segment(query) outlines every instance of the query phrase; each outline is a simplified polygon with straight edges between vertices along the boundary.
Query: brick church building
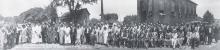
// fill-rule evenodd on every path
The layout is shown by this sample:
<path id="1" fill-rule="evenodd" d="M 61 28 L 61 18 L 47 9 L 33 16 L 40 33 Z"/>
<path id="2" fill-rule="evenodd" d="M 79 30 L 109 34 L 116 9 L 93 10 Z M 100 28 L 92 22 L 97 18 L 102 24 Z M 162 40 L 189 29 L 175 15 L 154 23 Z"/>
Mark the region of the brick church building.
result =
<path id="1" fill-rule="evenodd" d="M 156 23 L 171 24 L 175 24 L 184 23 L 192 21 L 197 20 L 197 18 L 199 18 L 196 13 L 196 10 L 197 4 L 193 2 L 190 0 L 137 0 L 137 8 L 138 14 L 141 18 L 142 22 L 151 22 Z"/>

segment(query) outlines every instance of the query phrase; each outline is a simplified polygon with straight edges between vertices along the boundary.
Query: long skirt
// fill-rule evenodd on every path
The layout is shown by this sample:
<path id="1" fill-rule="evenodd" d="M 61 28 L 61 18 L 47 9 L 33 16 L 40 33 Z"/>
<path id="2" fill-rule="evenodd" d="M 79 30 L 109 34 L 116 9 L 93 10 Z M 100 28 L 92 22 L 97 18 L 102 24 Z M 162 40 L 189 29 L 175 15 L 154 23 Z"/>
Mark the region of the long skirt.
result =
<path id="1" fill-rule="evenodd" d="M 104 44 L 107 44 L 108 40 L 108 33 L 104 33 L 103 35 L 104 39 Z"/>
<path id="2" fill-rule="evenodd" d="M 19 36 L 19 43 L 23 43 L 27 42 L 27 38 L 29 38 L 25 35 L 23 34 Z"/>
<path id="3" fill-rule="evenodd" d="M 104 43 L 104 34 L 103 33 L 99 34 L 99 38 L 98 36 L 99 40 L 98 38 L 99 43 Z"/>
<path id="4" fill-rule="evenodd" d="M 199 46 L 199 39 L 197 38 L 191 38 L 190 41 L 190 45 L 193 50 L 194 48 Z"/>
<path id="5" fill-rule="evenodd" d="M 31 42 L 34 43 L 38 43 L 42 42 L 42 38 L 41 38 L 39 33 L 33 33 L 32 36 Z"/>
<path id="6" fill-rule="evenodd" d="M 6 41 L 5 35 L 1 32 L 3 34 L 0 34 L 0 48 L 3 48 L 4 46 L 4 44 Z"/>
<path id="7" fill-rule="evenodd" d="M 57 41 L 56 40 L 58 37 L 58 33 L 54 30 L 49 30 L 47 34 L 48 39 L 47 37 L 46 40 L 47 38 L 47 43 L 56 43 Z"/>
<path id="8" fill-rule="evenodd" d="M 65 35 L 65 44 L 70 44 L 71 43 L 71 39 L 69 34 L 67 35 Z"/>
<path id="9" fill-rule="evenodd" d="M 173 38 L 172 40 L 171 38 L 173 48 L 176 48 L 178 38 L 177 40 L 177 38 Z"/>
<path id="10" fill-rule="evenodd" d="M 89 44 L 94 45 L 95 45 L 96 39 L 97 41 L 96 35 L 92 34 L 90 35 Z"/>
<path id="11" fill-rule="evenodd" d="M 76 43 L 77 45 L 81 44 L 81 37 L 82 33 L 78 32 L 80 33 L 77 33 L 76 39 Z"/>
<path id="12" fill-rule="evenodd" d="M 64 36 L 64 32 L 60 32 L 59 35 L 59 42 L 60 44 L 64 44 L 64 38 L 65 40 Z"/>

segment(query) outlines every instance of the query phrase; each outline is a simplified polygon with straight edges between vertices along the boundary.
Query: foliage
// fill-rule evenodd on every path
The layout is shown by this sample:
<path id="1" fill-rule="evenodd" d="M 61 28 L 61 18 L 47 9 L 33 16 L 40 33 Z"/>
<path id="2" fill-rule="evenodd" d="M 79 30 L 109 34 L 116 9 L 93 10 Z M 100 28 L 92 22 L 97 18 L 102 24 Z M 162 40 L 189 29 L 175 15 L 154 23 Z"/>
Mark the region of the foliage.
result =
<path id="1" fill-rule="evenodd" d="M 41 18 L 43 14 L 44 10 L 43 8 L 32 8 L 24 12 L 19 15 L 19 19 L 18 17 L 17 20 L 23 22 L 28 22 L 37 23 L 42 22 L 42 18 Z"/>
<path id="2" fill-rule="evenodd" d="M 55 1 L 55 5 L 58 6 L 68 6 L 70 12 L 70 16 L 72 17 L 68 17 L 68 16 L 64 18 L 70 20 L 74 20 L 74 24 L 75 23 L 78 21 L 75 19 L 78 19 L 78 15 L 80 14 L 77 14 L 77 11 L 82 9 L 81 8 L 82 4 L 79 3 L 88 4 L 96 3 L 98 1 L 96 0 L 53 0 L 54 3 Z"/>
<path id="3" fill-rule="evenodd" d="M 109 14 L 104 14 L 101 18 L 102 21 L 110 21 L 111 22 L 118 21 L 118 15 L 115 13 L 111 13 Z"/>
<path id="4" fill-rule="evenodd" d="M 48 21 L 48 23 L 51 23 L 58 20 L 56 20 L 58 17 L 56 7 L 57 6 L 53 6 L 53 2 L 50 2 L 52 3 L 48 6 L 46 8 L 43 13 L 43 14 L 42 18 L 46 20 L 44 21 Z"/>
<path id="5" fill-rule="evenodd" d="M 210 24 L 214 23 L 215 20 L 213 14 L 208 11 L 204 14 L 203 19 L 204 20 L 202 21 L 207 22 Z"/>
<path id="6" fill-rule="evenodd" d="M 38 7 L 32 8 L 22 13 L 17 17 L 15 18 L 17 22 L 21 23 L 25 22 L 38 23 L 48 22 L 49 20 L 49 22 L 54 21 L 56 20 L 54 19 L 58 17 L 57 16 L 56 9 L 53 7 L 48 6 L 48 7 L 45 8 L 47 9 L 40 8 Z"/>
<path id="7" fill-rule="evenodd" d="M 89 24 L 91 25 L 95 25 L 101 22 L 99 19 L 93 18 L 89 20 Z"/>
<path id="8" fill-rule="evenodd" d="M 141 21 L 139 16 L 135 15 L 129 15 L 131 16 L 126 16 L 124 19 L 123 23 L 126 24 L 131 24 L 140 23 L 140 21 Z"/>

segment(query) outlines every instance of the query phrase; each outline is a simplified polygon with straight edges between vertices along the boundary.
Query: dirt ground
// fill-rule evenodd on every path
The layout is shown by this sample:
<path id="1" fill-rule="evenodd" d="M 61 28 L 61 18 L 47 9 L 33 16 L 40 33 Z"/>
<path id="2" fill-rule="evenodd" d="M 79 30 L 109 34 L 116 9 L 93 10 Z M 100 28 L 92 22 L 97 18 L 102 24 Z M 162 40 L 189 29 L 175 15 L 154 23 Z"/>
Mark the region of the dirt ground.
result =
<path id="1" fill-rule="evenodd" d="M 210 45 L 200 45 L 198 48 L 194 49 L 189 48 L 191 47 L 186 46 L 179 48 L 174 49 L 172 48 L 147 48 L 149 49 L 143 48 L 137 48 L 139 49 L 135 48 L 125 48 L 111 47 L 107 47 L 100 45 L 91 46 L 89 45 L 80 45 L 76 46 L 70 45 L 65 45 L 65 46 L 57 44 L 23 44 L 17 45 L 11 49 L 7 49 L 10 50 L 219 50 L 220 48 L 220 42 L 216 43 L 214 43 Z"/>

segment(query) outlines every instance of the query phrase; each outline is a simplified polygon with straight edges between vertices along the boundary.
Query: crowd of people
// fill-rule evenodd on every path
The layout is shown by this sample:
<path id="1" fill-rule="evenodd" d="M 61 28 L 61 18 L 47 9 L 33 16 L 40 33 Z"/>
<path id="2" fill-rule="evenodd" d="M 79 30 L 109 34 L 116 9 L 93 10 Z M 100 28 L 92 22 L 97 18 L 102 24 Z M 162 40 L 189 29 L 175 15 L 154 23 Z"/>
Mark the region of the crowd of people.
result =
<path id="1" fill-rule="evenodd" d="M 209 45 L 214 42 L 217 42 L 220 34 L 219 33 L 219 28 L 214 26 L 207 25 L 201 24 L 194 24 L 174 25 L 155 24 L 149 23 L 145 23 L 129 25 L 124 24 L 120 25 L 116 24 L 117 23 L 111 24 L 104 24 L 100 23 L 93 25 L 86 26 L 78 24 L 77 25 L 64 23 L 54 24 L 56 23 L 48 24 L 45 23 L 41 24 L 37 24 L 30 23 L 26 24 L 5 24 L 0 27 L 0 31 L 1 35 L 0 34 L 1 40 L 0 38 L 1 47 L 8 48 L 9 48 L 17 44 L 30 43 L 38 44 L 39 43 L 47 43 L 51 44 L 54 43 L 64 45 L 68 44 L 77 45 L 83 45 L 81 44 L 92 45 L 99 44 L 109 46 L 117 47 L 138 48 L 159 47 L 166 47 L 177 48 L 183 46 L 190 46 L 194 48 L 200 45 Z"/>

